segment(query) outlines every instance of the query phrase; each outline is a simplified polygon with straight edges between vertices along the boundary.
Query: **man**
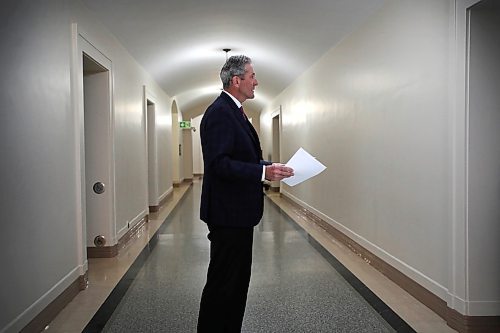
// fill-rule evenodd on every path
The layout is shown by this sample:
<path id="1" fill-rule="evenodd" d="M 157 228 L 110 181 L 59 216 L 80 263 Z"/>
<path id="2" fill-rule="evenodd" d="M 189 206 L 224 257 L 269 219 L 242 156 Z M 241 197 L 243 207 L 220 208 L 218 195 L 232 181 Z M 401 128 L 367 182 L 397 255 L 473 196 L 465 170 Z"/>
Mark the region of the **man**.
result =
<path id="1" fill-rule="evenodd" d="M 293 175 L 293 170 L 281 164 L 262 161 L 262 152 L 256 131 L 247 119 L 241 105 L 245 100 L 254 98 L 254 89 L 258 84 L 250 58 L 243 56 L 232 56 L 225 63 L 220 73 L 224 91 L 206 110 L 200 126 L 201 141 L 204 163 L 204 175 L 202 188 L 200 218 L 208 224 L 210 245 L 210 260 L 206 284 L 203 290 L 198 321 L 198 332 L 220 333 L 225 332 L 240 332 L 244 314 L 251 271 L 253 234 L 253 227 L 260 222 L 263 211 L 263 180 L 280 180 Z"/>

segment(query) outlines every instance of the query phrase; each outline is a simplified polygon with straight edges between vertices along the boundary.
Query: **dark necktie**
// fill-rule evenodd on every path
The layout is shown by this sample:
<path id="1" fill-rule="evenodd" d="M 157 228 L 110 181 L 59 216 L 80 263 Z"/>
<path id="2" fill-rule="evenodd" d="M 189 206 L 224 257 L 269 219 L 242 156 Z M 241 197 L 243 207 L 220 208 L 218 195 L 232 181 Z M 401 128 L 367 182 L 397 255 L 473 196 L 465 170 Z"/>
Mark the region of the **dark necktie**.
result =
<path id="1" fill-rule="evenodd" d="M 247 120 L 248 120 L 247 116 L 246 115 L 242 106 L 241 105 L 240 110 L 242 114 L 244 119 Z"/>

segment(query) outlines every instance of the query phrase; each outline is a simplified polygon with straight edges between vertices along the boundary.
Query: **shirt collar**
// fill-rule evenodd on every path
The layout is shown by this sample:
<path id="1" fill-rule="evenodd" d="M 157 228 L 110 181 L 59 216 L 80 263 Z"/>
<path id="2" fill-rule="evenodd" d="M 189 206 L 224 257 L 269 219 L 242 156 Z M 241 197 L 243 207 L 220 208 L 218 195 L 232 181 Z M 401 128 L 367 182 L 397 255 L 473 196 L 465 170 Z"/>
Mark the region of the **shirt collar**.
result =
<path id="1" fill-rule="evenodd" d="M 242 104 L 233 96 L 228 92 L 224 90 L 221 90 L 225 93 L 229 96 L 230 96 L 237 106 L 238 109 L 242 107 Z"/>

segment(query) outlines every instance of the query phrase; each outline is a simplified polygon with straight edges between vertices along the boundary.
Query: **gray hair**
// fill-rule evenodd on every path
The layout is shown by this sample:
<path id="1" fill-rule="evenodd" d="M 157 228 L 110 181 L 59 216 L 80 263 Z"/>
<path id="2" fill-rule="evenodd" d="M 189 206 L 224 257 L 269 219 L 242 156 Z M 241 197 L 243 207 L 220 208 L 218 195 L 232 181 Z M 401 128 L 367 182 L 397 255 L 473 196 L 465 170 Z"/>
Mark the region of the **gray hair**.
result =
<path id="1" fill-rule="evenodd" d="M 250 58 L 246 56 L 242 55 L 238 55 L 236 56 L 232 56 L 228 58 L 226 62 L 222 68 L 220 73 L 220 77 L 224 88 L 225 89 L 229 87 L 231 82 L 231 79 L 235 76 L 242 77 L 245 73 L 245 68 L 246 64 L 251 64 L 252 62 Z"/>

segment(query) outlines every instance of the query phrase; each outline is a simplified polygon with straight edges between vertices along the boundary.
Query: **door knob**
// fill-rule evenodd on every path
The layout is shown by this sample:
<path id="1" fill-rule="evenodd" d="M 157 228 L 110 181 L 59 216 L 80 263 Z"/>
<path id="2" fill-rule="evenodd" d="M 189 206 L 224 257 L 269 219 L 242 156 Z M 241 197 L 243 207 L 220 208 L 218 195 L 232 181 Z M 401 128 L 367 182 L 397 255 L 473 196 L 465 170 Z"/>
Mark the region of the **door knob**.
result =
<path id="1" fill-rule="evenodd" d="M 101 182 L 96 182 L 93 186 L 93 191 L 97 194 L 101 194 L 105 192 L 105 184 Z"/>

